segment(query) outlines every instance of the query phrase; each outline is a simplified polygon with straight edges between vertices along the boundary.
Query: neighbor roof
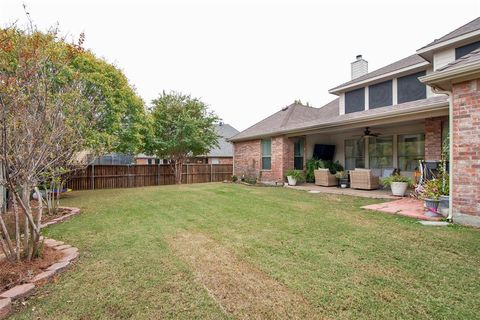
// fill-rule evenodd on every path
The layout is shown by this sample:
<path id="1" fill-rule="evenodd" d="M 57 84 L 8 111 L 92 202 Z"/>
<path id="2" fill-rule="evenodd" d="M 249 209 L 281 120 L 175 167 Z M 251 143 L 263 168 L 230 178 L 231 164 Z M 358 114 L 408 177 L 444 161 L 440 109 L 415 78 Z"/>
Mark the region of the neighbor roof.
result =
<path id="1" fill-rule="evenodd" d="M 480 17 L 478 17 L 470 22 L 441 37 L 441 38 L 437 39 L 423 47 L 418 50 L 421 50 L 429 47 L 443 42 L 463 35 L 474 31 L 480 30 Z"/>
<path id="2" fill-rule="evenodd" d="M 392 72 L 412 66 L 422 63 L 427 63 L 427 61 L 418 55 L 414 54 L 381 68 L 368 73 L 355 79 L 351 80 L 329 90 L 330 93 L 333 93 L 337 91 L 341 88 L 350 86 L 363 81 L 391 73 Z"/>
<path id="3" fill-rule="evenodd" d="M 255 137 L 264 135 L 266 136 L 270 133 L 281 131 L 285 128 L 296 125 L 300 125 L 306 122 L 308 122 L 314 119 L 324 119 L 326 120 L 339 115 L 339 99 L 337 98 L 320 108 L 316 108 L 303 105 L 299 103 L 294 103 L 286 107 L 243 131 L 230 139 L 231 141 L 242 140 L 251 137 Z"/>
<path id="4" fill-rule="evenodd" d="M 233 157 L 233 147 L 231 143 L 226 140 L 239 133 L 239 131 L 228 124 L 220 123 L 216 125 L 216 129 L 217 133 L 220 137 L 219 136 L 218 142 L 219 146 L 211 150 L 207 155 L 209 157 Z"/>

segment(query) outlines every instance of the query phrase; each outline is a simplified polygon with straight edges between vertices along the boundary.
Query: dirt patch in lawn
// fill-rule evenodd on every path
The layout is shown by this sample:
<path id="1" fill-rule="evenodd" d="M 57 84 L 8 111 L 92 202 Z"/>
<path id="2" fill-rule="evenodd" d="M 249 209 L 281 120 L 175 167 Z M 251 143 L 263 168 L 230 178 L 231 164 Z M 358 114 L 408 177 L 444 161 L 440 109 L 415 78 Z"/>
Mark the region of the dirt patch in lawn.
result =
<path id="1" fill-rule="evenodd" d="M 211 238 L 199 233 L 181 232 L 167 239 L 171 247 L 177 252 L 179 256 L 191 265 L 197 279 L 207 290 L 212 297 L 226 313 L 241 319 L 317 319 L 321 318 L 301 295 L 293 292 L 282 284 L 245 262 L 240 260 L 232 253 Z"/>
<path id="2" fill-rule="evenodd" d="M 29 262 L 25 261 L 21 261 L 17 263 L 6 260 L 0 261 L 0 293 L 11 288 L 16 285 L 24 283 L 43 271 L 54 263 L 55 263 L 64 256 L 61 252 L 49 247 L 45 246 L 43 250 L 42 257 L 36 258 Z"/>

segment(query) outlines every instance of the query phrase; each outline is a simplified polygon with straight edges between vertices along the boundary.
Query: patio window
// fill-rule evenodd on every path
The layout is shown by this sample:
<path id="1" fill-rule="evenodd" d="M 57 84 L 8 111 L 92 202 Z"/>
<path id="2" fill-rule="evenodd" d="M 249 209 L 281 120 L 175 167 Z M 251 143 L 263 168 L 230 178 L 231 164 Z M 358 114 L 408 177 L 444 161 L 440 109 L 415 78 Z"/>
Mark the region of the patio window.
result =
<path id="1" fill-rule="evenodd" d="M 410 134 L 406 135 L 398 135 L 398 163 L 400 171 L 414 171 L 419 165 L 419 160 L 423 160 L 425 156 L 425 134 Z"/>
<path id="2" fill-rule="evenodd" d="M 382 137 L 369 138 L 369 164 L 370 168 L 393 168 L 393 136 L 380 136 Z"/>
<path id="3" fill-rule="evenodd" d="M 345 141 L 345 170 L 352 170 L 356 168 L 365 168 L 365 146 L 364 139 L 350 139 Z"/>
<path id="4" fill-rule="evenodd" d="M 297 170 L 303 170 L 304 156 L 304 139 L 302 138 L 298 138 L 294 140 L 294 169 Z"/>
<path id="5" fill-rule="evenodd" d="M 271 139 L 263 139 L 261 142 L 262 163 L 262 170 L 271 170 Z"/>

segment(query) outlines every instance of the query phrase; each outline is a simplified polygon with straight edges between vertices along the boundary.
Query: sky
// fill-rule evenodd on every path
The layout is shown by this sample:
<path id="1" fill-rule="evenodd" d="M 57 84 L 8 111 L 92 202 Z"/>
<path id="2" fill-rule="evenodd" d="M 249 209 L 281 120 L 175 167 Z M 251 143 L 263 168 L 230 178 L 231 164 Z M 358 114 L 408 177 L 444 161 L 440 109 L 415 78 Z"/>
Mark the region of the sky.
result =
<path id="1" fill-rule="evenodd" d="M 163 91 L 180 91 L 201 99 L 222 119 L 239 130 L 243 130 L 298 99 L 318 108 L 335 98 L 327 90 L 350 79 L 350 64 L 359 53 L 367 60 L 371 71 L 412 54 L 421 47 L 479 16 L 480 12 L 480 0 L 438 0 L 364 1 L 262 0 L 224 1 L 178 0 L 172 1 L 44 0 L 0 0 L 0 27 L 16 22 L 24 25 L 26 20 L 22 5 L 24 3 L 33 20 L 43 30 L 58 23 L 62 32 L 74 38 L 82 32 L 86 35 L 85 47 L 122 69 L 147 105 Z"/>

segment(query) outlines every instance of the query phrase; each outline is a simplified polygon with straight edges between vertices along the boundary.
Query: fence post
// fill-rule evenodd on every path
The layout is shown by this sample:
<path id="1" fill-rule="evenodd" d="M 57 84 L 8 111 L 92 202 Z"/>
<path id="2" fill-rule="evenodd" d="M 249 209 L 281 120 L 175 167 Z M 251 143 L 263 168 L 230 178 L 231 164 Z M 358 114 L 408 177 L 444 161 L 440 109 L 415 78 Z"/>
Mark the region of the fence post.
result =
<path id="1" fill-rule="evenodd" d="M 186 184 L 188 184 L 189 178 L 189 165 L 187 162 L 187 167 L 186 180 Z M 183 170 L 182 171 L 183 173 Z"/>
<path id="2" fill-rule="evenodd" d="M 93 162 L 92 165 L 92 190 L 95 190 L 95 166 Z"/>
<path id="3" fill-rule="evenodd" d="M 213 164 L 210 164 L 210 182 L 213 182 Z"/>

